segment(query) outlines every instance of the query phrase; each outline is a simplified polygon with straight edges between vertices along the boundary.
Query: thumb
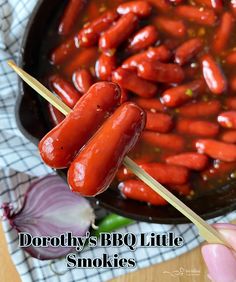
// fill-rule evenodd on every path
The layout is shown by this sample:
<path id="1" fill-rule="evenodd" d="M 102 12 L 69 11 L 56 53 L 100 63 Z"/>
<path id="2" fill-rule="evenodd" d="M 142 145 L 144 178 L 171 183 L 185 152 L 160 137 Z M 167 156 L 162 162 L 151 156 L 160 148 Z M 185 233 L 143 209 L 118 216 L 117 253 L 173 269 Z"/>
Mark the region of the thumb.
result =
<path id="1" fill-rule="evenodd" d="M 216 282 L 236 282 L 236 253 L 224 246 L 219 244 L 209 244 L 202 247 L 202 253 L 203 257 L 208 269 L 209 273 L 209 278 Z M 219 231 L 236 251 L 236 226 L 229 224 L 218 224 L 213 226 Z"/>

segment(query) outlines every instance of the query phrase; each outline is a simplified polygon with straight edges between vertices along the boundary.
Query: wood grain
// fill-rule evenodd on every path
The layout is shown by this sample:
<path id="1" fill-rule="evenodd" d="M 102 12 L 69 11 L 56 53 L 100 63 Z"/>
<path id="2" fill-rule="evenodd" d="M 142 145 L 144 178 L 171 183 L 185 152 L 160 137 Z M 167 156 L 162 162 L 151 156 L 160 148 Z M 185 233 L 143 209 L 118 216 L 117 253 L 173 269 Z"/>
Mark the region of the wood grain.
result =
<path id="1" fill-rule="evenodd" d="M 18 273 L 16 270 L 15 266 L 13 264 L 10 256 L 7 249 L 7 246 L 4 233 L 2 227 L 1 223 L 0 226 L 0 266 L 1 264 L 0 271 L 0 281 L 6 282 L 7 281 L 19 282 L 21 281 Z"/>
<path id="2" fill-rule="evenodd" d="M 124 276 L 119 277 L 110 281 L 111 282 L 137 282 L 141 281 L 156 282 L 173 282 L 171 281 L 180 282 L 196 282 L 200 281 L 203 282 L 207 282 L 211 281 L 207 277 L 207 271 L 203 262 L 200 251 L 200 247 L 186 254 L 161 264 L 152 266 Z M 20 278 L 14 266 L 8 253 L 4 234 L 2 228 L 1 223 L 0 226 L 0 277 L 0 281 L 8 281 L 21 282 Z M 183 275 L 177 275 L 171 276 L 173 271 L 180 271 L 182 267 Z M 189 276 L 188 271 L 199 271 L 199 275 Z M 236 220 L 234 223 L 236 224 Z M 171 273 L 164 273 L 169 272 Z"/>

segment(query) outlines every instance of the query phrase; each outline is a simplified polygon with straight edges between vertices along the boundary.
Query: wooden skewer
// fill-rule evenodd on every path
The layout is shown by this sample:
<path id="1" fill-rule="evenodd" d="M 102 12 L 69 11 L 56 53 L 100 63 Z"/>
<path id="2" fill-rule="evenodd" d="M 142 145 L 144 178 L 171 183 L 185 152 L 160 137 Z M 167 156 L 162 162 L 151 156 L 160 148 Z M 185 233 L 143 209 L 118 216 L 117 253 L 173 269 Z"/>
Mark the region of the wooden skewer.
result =
<path id="1" fill-rule="evenodd" d="M 192 210 L 188 207 L 180 200 L 173 194 L 141 168 L 133 161 L 129 157 L 125 157 L 123 164 L 131 171 L 140 179 L 152 189 L 166 200 L 170 204 L 173 206 L 193 223 L 198 229 L 200 235 L 209 243 L 213 243 L 226 245 L 227 247 L 232 248 L 224 239 L 220 233 L 205 221 Z M 17 66 L 12 61 L 8 61 L 9 66 L 29 85 L 38 93 L 46 99 L 50 103 L 65 115 L 69 114 L 72 110 L 44 86 L 38 81 L 23 70 Z"/>

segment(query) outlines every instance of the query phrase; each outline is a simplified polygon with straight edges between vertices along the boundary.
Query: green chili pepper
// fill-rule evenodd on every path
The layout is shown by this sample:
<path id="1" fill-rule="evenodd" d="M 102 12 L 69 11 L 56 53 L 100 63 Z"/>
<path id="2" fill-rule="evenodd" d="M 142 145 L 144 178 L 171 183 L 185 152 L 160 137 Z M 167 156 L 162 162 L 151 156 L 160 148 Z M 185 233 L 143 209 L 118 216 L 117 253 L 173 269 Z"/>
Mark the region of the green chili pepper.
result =
<path id="1" fill-rule="evenodd" d="M 109 215 L 102 219 L 98 224 L 98 229 L 92 231 L 92 235 L 98 237 L 101 232 L 110 232 L 114 231 L 118 229 L 134 223 L 135 221 L 131 219 L 123 217 L 119 215 L 115 214 L 109 214 Z"/>

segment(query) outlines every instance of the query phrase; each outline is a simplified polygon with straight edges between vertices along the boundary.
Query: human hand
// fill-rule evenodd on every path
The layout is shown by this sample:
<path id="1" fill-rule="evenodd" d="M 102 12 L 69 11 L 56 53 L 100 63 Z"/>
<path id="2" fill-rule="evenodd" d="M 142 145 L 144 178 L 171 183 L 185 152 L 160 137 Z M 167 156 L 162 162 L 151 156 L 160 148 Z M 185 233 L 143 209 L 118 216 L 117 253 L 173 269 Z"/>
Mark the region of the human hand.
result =
<path id="1" fill-rule="evenodd" d="M 216 244 L 208 244 L 203 246 L 201 250 L 203 257 L 208 269 L 209 273 L 209 277 L 212 281 L 217 282 L 236 282 L 236 225 L 230 224 L 225 224 L 215 224 L 214 226 L 223 236 L 228 243 L 232 246 L 235 251 L 231 250 L 224 245 Z"/>

